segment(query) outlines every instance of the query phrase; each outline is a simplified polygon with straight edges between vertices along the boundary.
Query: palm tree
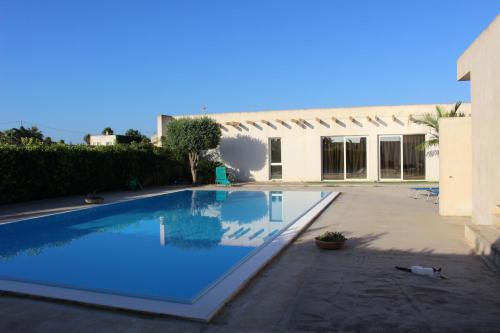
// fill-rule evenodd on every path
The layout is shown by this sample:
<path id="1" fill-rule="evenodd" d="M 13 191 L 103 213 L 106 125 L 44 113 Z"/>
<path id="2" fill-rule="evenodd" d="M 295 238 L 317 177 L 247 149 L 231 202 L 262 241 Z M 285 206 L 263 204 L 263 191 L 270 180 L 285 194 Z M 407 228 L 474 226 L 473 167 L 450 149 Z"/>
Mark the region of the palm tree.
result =
<path id="1" fill-rule="evenodd" d="M 450 111 L 445 111 L 441 106 L 436 106 L 436 114 L 426 113 L 420 117 L 412 120 L 416 124 L 427 126 L 431 129 L 430 139 L 425 142 L 417 148 L 424 150 L 428 148 L 434 147 L 439 145 L 439 119 L 446 117 L 465 117 L 464 113 L 458 111 L 462 103 L 461 101 L 458 101 Z M 429 155 L 439 154 L 438 150 L 429 151 Z"/>

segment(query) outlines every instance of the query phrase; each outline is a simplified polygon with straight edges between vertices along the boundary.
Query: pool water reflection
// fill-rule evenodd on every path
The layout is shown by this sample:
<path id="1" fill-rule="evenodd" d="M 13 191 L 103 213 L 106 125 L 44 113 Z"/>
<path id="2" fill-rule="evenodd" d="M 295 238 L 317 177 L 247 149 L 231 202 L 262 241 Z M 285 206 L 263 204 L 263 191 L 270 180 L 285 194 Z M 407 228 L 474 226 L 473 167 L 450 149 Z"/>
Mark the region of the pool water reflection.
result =
<path id="1" fill-rule="evenodd" d="M 0 225 L 0 279 L 20 281 L 148 298 L 190 303 L 260 247 L 278 235 L 294 221 L 320 201 L 328 193 L 322 192 L 290 191 L 225 191 L 188 190 L 152 197 Z"/>

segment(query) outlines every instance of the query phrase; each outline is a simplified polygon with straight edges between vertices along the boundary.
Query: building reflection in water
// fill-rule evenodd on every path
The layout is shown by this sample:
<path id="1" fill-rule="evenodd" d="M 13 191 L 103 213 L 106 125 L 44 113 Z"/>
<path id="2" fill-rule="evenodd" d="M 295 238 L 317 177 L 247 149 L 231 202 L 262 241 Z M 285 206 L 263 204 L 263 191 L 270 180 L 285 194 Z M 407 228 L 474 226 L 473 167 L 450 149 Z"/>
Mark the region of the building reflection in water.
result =
<path id="1" fill-rule="evenodd" d="M 260 245 L 277 233 L 282 228 L 276 222 L 283 222 L 283 196 L 281 191 L 265 192 L 231 191 L 200 191 L 192 194 L 189 205 L 190 209 L 186 212 L 181 210 L 173 210 L 168 213 L 168 222 L 163 215 L 159 219 L 160 246 L 167 244 L 183 248 L 205 248 L 209 245 L 214 246 L 220 245 L 227 246 L 243 246 L 255 247 Z M 204 243 L 206 246 L 200 246 L 196 242 Z M 212 229 L 211 233 L 206 231 L 206 229 Z M 213 229 L 217 225 L 217 230 Z"/>
<path id="2" fill-rule="evenodd" d="M 279 191 L 271 191 L 270 194 L 269 201 L 270 201 L 269 205 L 270 209 L 269 216 L 269 220 L 272 222 L 282 222 L 283 220 L 283 192 Z"/>
<path id="3" fill-rule="evenodd" d="M 164 246 L 166 242 L 165 241 L 165 220 L 164 216 L 160 216 L 159 218 L 160 230 L 160 245 L 163 246 Z"/>

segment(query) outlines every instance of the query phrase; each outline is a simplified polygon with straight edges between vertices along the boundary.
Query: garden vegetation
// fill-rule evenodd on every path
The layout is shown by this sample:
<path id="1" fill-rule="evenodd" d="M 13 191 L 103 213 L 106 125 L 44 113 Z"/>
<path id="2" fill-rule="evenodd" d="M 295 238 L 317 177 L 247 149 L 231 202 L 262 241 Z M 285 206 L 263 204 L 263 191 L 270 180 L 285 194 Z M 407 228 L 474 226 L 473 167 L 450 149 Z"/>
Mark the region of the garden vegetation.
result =
<path id="1" fill-rule="evenodd" d="M 0 132 L 0 204 L 95 192 L 127 189 L 130 179 L 135 178 L 144 186 L 176 184 L 186 184 L 190 178 L 197 183 L 214 183 L 214 168 L 221 164 L 213 161 L 205 154 L 207 149 L 216 148 L 220 140 L 220 130 L 215 121 L 207 118 L 199 120 L 184 120 L 174 121 L 170 127 L 172 136 L 163 139 L 164 147 L 157 147 L 151 144 L 149 139 L 136 130 L 130 129 L 124 134 L 132 139 L 126 144 L 118 144 L 110 146 L 90 146 L 87 141 L 90 136 L 86 135 L 83 140 L 88 144 L 67 145 L 62 142 L 56 143 L 46 136 L 36 127 L 27 128 L 21 127 Z M 112 128 L 105 128 L 102 132 L 113 133 Z"/>
<path id="2" fill-rule="evenodd" d="M 171 184 L 187 178 L 187 165 L 181 160 L 175 159 L 169 151 L 149 145 L 125 145 L 103 146 L 67 145 L 59 144 L 47 145 L 43 144 L 9 145 L 0 145 L 0 204 L 77 194 L 84 194 L 95 191 L 122 190 L 127 189 L 128 183 L 131 177 L 135 177 L 145 186 Z"/>
<path id="3" fill-rule="evenodd" d="M 163 146 L 169 149 L 178 155 L 183 157 L 187 156 L 189 163 L 192 181 L 194 185 L 199 182 L 198 177 L 200 166 L 200 162 L 206 155 L 207 151 L 217 148 L 220 142 L 221 134 L 221 130 L 216 121 L 207 117 L 200 118 L 183 118 L 175 119 L 168 123 L 167 128 L 167 135 L 162 141 Z"/>

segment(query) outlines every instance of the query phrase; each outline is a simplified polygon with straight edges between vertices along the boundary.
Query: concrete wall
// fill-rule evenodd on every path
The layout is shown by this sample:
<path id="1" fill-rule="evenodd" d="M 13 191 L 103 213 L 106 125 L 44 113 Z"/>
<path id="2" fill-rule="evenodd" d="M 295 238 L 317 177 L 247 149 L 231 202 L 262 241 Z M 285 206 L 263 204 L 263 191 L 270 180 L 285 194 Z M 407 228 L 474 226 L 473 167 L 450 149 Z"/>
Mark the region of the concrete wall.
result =
<path id="1" fill-rule="evenodd" d="M 116 142 L 116 135 L 91 135 L 90 138 L 90 145 L 114 145 Z"/>
<path id="2" fill-rule="evenodd" d="M 429 128 L 412 123 L 410 117 L 417 117 L 427 112 L 435 112 L 435 104 L 424 105 L 381 106 L 349 108 L 290 110 L 211 114 L 207 115 L 221 124 L 223 134 L 220 147 L 221 158 L 228 166 L 236 170 L 238 180 L 246 181 L 269 181 L 269 151 L 268 146 L 269 138 L 280 137 L 282 145 L 283 181 L 322 181 L 321 138 L 325 136 L 366 136 L 368 155 L 367 170 L 368 178 L 362 181 L 378 181 L 378 135 L 397 134 L 429 134 Z M 437 156 L 426 156 L 426 181 L 439 181 L 439 162 Z M 470 112 L 469 104 L 464 103 L 461 111 Z M 300 126 L 291 120 L 304 119 L 304 125 Z M 441 104 L 446 109 L 451 109 L 454 104 Z"/>
<path id="3" fill-rule="evenodd" d="M 161 146 L 161 140 L 162 136 L 165 136 L 167 128 L 168 123 L 173 119 L 175 119 L 171 116 L 165 115 L 158 115 L 157 118 L 157 132 L 156 136 L 151 138 L 152 143 L 156 145 Z"/>
<path id="4" fill-rule="evenodd" d="M 442 118 L 439 124 L 440 128 L 439 161 L 440 166 L 439 171 L 440 178 L 439 182 L 440 190 L 440 194 L 439 211 L 441 215 L 448 216 L 470 216 L 472 212 L 472 170 L 471 117 L 465 117 L 463 118 Z"/>
<path id="5" fill-rule="evenodd" d="M 462 55 L 457 62 L 457 79 L 465 81 L 470 80 L 471 90 L 472 116 L 472 218 L 474 224 L 498 224 L 500 216 L 495 214 L 498 210 L 497 205 L 500 205 L 500 14 L 491 24 L 473 43 Z"/>

